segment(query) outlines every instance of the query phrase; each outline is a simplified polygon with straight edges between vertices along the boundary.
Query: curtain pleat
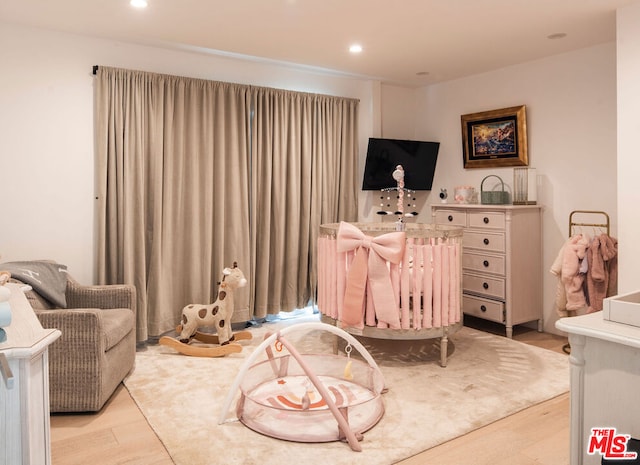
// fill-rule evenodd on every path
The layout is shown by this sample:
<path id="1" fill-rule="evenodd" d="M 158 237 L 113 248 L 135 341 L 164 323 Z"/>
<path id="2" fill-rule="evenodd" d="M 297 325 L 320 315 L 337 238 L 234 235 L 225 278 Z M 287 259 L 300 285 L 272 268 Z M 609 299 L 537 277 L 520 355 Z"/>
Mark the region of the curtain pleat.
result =
<path id="1" fill-rule="evenodd" d="M 254 191 L 261 193 L 255 197 L 252 219 L 252 242 L 255 246 L 254 258 L 255 262 L 254 273 L 251 280 L 254 284 L 253 295 L 253 312 L 258 317 L 305 306 L 310 298 L 309 289 L 305 281 L 308 277 L 309 257 L 309 234 L 311 163 L 311 137 L 309 125 L 312 119 L 313 106 L 309 100 L 302 95 L 268 89 L 257 89 L 253 124 L 256 134 L 252 157 L 252 186 Z"/>
<path id="2" fill-rule="evenodd" d="M 315 295 L 317 278 L 316 251 L 319 225 L 328 222 L 357 220 L 357 191 L 355 182 L 357 166 L 357 128 L 358 104 L 357 100 L 261 88 L 256 95 L 253 126 L 252 171 L 252 191 L 257 193 L 252 210 L 252 243 L 255 247 L 252 253 L 254 261 L 252 308 L 257 317 L 306 306 Z"/>
<path id="3" fill-rule="evenodd" d="M 246 87 L 216 82 L 100 67 L 97 74 L 96 94 L 99 108 L 107 108 L 97 114 L 99 197 L 98 279 L 104 283 L 133 283 L 138 290 L 137 337 L 143 340 L 175 328 L 182 308 L 189 303 L 206 303 L 214 300 L 223 268 L 236 262 L 249 273 L 248 170 L 248 132 L 249 110 Z M 239 288 L 236 297 L 236 311 L 248 314 L 248 291 Z"/>
<path id="4" fill-rule="evenodd" d="M 96 76 L 96 126 L 98 221 L 97 255 L 99 283 L 133 283 L 138 291 L 137 338 L 142 341 L 174 329 L 184 305 L 214 301 L 222 269 L 236 261 L 247 277 L 250 285 L 237 291 L 234 322 L 301 307 L 314 297 L 316 282 L 316 240 L 320 223 L 357 220 L 357 100 L 308 94 L 128 70 L 100 66 Z"/>

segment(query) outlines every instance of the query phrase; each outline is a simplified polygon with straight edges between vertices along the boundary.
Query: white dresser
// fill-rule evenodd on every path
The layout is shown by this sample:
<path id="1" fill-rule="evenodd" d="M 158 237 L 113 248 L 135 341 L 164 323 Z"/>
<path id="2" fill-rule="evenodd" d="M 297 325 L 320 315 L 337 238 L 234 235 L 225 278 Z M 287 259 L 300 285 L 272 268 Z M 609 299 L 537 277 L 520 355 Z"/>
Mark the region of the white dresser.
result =
<path id="1" fill-rule="evenodd" d="M 512 338 L 513 326 L 537 320 L 538 330 L 542 332 L 542 255 L 541 232 L 541 207 L 537 205 L 517 205 L 439 204 L 431 206 L 434 223 L 464 227 L 463 248 L 463 313 L 504 324 L 507 337 Z"/>
<path id="2" fill-rule="evenodd" d="M 618 434 L 640 439 L 640 405 L 639 399 L 640 376 L 640 327 L 633 326 L 604 320 L 602 311 L 590 314 L 558 320 L 555 325 L 558 329 L 568 332 L 571 349 L 570 361 L 571 365 L 570 429 L 570 465 L 600 465 L 603 455 L 599 453 L 588 454 L 592 428 L 615 428 Z M 626 460 L 631 464 L 638 463 L 634 460 Z"/>
<path id="3" fill-rule="evenodd" d="M 0 465 L 47 465 L 51 464 L 50 453 L 49 384 L 48 371 L 48 346 L 60 336 L 60 331 L 53 329 L 43 329 L 20 287 L 14 284 L 8 284 L 11 290 L 10 304 L 12 312 L 12 323 L 5 328 L 7 338 L 5 342 L 0 343 L 0 357 L 4 358 L 4 365 L 0 379 Z"/>

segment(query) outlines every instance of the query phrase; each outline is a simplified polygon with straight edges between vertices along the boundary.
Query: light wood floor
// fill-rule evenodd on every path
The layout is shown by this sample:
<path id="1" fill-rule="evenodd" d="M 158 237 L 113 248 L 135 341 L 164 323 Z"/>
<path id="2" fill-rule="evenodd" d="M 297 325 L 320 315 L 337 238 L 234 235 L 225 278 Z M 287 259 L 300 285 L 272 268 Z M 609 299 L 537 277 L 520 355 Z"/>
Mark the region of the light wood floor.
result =
<path id="1" fill-rule="evenodd" d="M 512 465 L 567 465 L 569 461 L 569 395 L 565 394 L 537 405 L 400 462 L 403 465 Z M 171 458 L 129 395 L 127 390 L 121 385 L 102 411 L 96 414 L 52 414 L 51 421 L 52 465 L 173 465 Z M 566 338 L 536 331 L 525 327 L 516 327 L 513 338 L 519 341 L 562 353 L 562 346 L 567 342 Z M 503 327 L 486 322 L 465 317 L 465 325 L 497 334 L 503 334 Z"/>

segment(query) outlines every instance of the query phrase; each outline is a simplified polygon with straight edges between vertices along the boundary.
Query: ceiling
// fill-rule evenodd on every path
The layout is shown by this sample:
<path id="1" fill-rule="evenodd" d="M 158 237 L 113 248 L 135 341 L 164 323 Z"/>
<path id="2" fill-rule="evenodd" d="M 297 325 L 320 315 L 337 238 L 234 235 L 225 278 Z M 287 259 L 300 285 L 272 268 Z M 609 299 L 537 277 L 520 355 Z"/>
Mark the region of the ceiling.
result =
<path id="1" fill-rule="evenodd" d="M 132 9 L 126 0 L 0 0 L 0 20 L 10 22 L 140 44 L 243 57 L 254 60 L 292 64 L 406 86 L 421 86 L 471 75 L 615 40 L 616 9 L 638 0 L 148 0 L 149 6 L 143 10 Z M 356 42 L 362 45 L 363 51 L 355 56 L 347 48 Z M 548 39 L 551 34 L 566 33 L 564 38 Z"/>

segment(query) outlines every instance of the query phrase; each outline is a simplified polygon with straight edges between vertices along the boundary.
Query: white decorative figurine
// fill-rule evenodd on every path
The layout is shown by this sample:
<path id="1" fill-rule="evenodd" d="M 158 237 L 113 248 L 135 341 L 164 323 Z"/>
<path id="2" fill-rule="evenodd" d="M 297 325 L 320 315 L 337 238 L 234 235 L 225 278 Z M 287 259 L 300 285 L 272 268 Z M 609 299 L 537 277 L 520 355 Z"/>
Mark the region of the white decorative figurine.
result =
<path id="1" fill-rule="evenodd" d="M 447 199 L 448 195 L 447 190 L 446 188 L 441 188 L 439 196 L 441 200 L 441 203 L 447 203 Z"/>

